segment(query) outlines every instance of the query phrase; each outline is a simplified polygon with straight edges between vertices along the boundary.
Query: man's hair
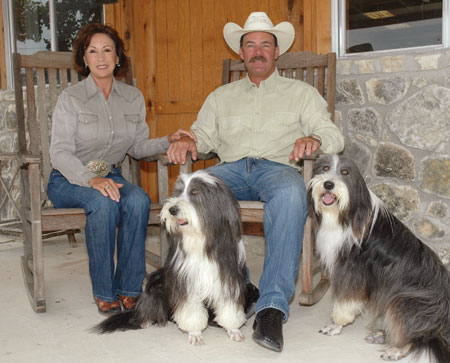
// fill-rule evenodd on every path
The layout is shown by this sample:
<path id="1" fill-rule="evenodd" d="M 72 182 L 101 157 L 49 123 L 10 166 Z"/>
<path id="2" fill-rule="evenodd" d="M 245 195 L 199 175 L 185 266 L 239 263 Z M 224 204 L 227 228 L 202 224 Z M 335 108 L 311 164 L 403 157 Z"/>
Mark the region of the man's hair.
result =
<path id="1" fill-rule="evenodd" d="M 245 36 L 246 35 L 250 33 L 252 32 L 250 32 L 248 33 L 246 33 L 241 36 L 240 41 L 240 47 L 244 46 L 243 45 L 243 40 Z M 278 45 L 277 37 L 274 34 L 270 33 L 268 34 L 271 34 L 273 36 L 274 40 L 275 47 L 279 46 Z"/>
<path id="2" fill-rule="evenodd" d="M 105 34 L 113 40 L 115 46 L 115 50 L 119 60 L 120 67 L 116 67 L 114 71 L 114 76 L 122 77 L 126 75 L 128 68 L 128 60 L 124 48 L 124 44 L 117 31 L 111 27 L 97 22 L 93 22 L 86 25 L 80 30 L 73 44 L 73 59 L 74 67 L 81 76 L 88 76 L 90 72 L 89 68 L 85 67 L 85 63 L 83 58 L 86 50 L 90 43 L 93 35 L 100 33 Z"/>

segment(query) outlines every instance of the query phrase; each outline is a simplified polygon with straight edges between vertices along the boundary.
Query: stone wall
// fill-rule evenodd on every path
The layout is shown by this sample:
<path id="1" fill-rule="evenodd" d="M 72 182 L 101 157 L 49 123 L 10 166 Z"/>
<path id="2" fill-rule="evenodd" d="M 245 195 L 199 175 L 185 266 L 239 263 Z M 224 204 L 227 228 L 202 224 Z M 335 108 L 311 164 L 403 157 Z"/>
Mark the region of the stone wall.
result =
<path id="1" fill-rule="evenodd" d="M 15 102 L 14 91 L 0 91 L 0 152 L 12 152 L 17 150 L 17 124 L 15 110 Z M 17 218 L 17 215 L 6 195 L 2 188 L 0 188 L 0 221 Z M 17 169 L 15 162 L 5 162 L 0 165 L 1 167 L 0 171 L 3 179 L 8 186 L 10 186 L 14 175 L 16 173 Z M 18 177 L 11 189 L 11 192 L 15 199 L 20 204 Z"/>
<path id="2" fill-rule="evenodd" d="M 446 49 L 438 51 L 414 52 L 410 51 L 403 53 L 344 58 L 338 60 L 337 67 L 336 120 L 346 135 L 346 147 L 344 153 L 356 161 L 369 186 L 410 229 L 424 241 L 436 249 L 447 265 L 450 261 L 450 59 L 450 50 Z"/>

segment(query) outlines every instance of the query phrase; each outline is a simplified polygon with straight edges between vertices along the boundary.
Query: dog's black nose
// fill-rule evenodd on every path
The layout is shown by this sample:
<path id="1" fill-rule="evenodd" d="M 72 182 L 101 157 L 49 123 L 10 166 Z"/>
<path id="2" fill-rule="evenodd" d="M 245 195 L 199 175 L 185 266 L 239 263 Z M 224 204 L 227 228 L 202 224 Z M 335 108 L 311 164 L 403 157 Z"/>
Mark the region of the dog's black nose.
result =
<path id="1" fill-rule="evenodd" d="M 327 190 L 331 190 L 333 189 L 335 185 L 334 183 L 330 181 L 326 181 L 325 183 L 324 181 L 324 188 Z"/>
<path id="2" fill-rule="evenodd" d="M 174 206 L 173 205 L 170 209 L 169 207 L 169 211 L 171 215 L 176 216 L 178 212 L 178 207 Z"/>

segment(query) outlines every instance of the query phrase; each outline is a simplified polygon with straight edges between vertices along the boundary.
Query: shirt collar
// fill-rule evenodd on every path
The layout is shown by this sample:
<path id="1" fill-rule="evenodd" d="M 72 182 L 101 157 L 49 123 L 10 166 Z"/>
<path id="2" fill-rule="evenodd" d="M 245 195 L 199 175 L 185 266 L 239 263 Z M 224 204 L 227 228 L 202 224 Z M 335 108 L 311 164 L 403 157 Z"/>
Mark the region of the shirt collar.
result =
<path id="1" fill-rule="evenodd" d="M 268 92 L 274 92 L 276 88 L 277 81 L 279 77 L 279 72 L 277 68 L 275 68 L 274 72 L 266 79 L 260 82 L 260 84 L 259 88 L 264 90 Z M 246 84 L 248 88 L 255 87 L 257 86 L 252 82 L 247 73 L 246 80 Z"/>
<path id="2" fill-rule="evenodd" d="M 88 99 L 94 96 L 99 90 L 97 86 L 91 76 L 91 74 L 90 73 L 86 79 L 86 87 L 87 97 Z"/>
<path id="3" fill-rule="evenodd" d="M 87 95 L 88 99 L 94 96 L 97 92 L 101 92 L 101 91 L 98 87 L 93 79 L 92 78 L 90 73 L 86 79 L 86 87 Z M 118 81 L 114 78 L 113 79 L 113 83 L 111 91 L 111 93 L 115 92 L 121 97 L 127 100 L 128 101 L 126 97 L 125 98 L 121 89 L 118 85 Z"/>

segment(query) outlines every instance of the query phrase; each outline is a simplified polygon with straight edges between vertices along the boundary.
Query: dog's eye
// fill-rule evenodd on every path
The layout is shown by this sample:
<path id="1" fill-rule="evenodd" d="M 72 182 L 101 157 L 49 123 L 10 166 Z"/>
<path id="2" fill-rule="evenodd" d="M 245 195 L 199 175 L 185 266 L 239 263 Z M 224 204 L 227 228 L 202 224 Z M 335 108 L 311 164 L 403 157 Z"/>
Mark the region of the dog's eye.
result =
<path id="1" fill-rule="evenodd" d="M 344 169 L 341 171 L 342 175 L 348 175 L 349 173 L 350 172 L 346 169 Z"/>
<path id="2" fill-rule="evenodd" d="M 197 195 L 199 193 L 198 189 L 191 189 L 190 194 L 193 195 Z"/>
<path id="3" fill-rule="evenodd" d="M 325 171 L 329 171 L 329 166 L 324 166 L 323 169 Z"/>

